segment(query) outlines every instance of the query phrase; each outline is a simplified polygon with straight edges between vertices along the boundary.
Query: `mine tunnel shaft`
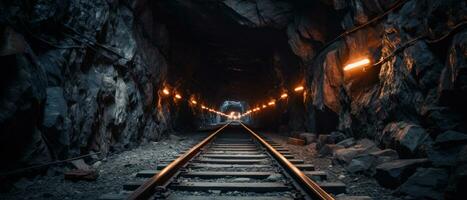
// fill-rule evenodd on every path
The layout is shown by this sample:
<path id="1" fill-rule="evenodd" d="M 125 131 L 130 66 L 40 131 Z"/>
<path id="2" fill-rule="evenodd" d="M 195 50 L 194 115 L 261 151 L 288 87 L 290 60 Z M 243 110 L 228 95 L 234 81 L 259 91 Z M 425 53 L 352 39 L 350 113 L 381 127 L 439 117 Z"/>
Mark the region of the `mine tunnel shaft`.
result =
<path id="1" fill-rule="evenodd" d="M 113 193 L 102 199 L 203 199 L 256 198 L 260 200 L 277 199 L 457 199 L 466 190 L 467 146 L 467 77 L 466 73 L 467 37 L 467 2 L 458 0 L 158 0 L 107 1 L 103 0 L 29 1 L 0 1 L 0 62 L 3 68 L 0 74 L 0 156 L 0 199 L 96 199 L 96 193 Z M 60 193 L 44 187 L 66 191 Z M 85 192 L 73 191 L 77 186 Z M 122 182 L 116 189 L 115 182 Z"/>

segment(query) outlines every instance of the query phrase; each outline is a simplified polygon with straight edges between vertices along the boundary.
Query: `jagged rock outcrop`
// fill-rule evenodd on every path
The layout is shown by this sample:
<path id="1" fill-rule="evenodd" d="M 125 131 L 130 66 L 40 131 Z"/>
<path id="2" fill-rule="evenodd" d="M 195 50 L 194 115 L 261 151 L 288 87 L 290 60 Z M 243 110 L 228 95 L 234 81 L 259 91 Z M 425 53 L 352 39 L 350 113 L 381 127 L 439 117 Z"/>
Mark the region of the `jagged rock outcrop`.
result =
<path id="1" fill-rule="evenodd" d="M 158 91 L 166 79 L 167 62 L 154 42 L 158 37 L 148 37 L 142 21 L 153 27 L 153 17 L 148 10 L 147 1 L 116 2 L 75 0 L 64 3 L 59 1 L 1 2 L 0 30 L 2 36 L 1 61 L 8 64 L 9 69 L 3 73 L 0 116 L 2 157 L 5 152 L 17 152 L 8 156 L 6 162 L 12 164 L 6 169 L 23 164 L 41 163 L 54 159 L 62 159 L 93 151 L 107 152 L 133 146 L 141 142 L 159 139 L 163 133 L 169 129 L 169 109 L 158 97 Z M 144 17 L 134 18 L 141 13 L 145 13 Z"/>
<path id="2" fill-rule="evenodd" d="M 465 102 L 464 92 L 465 84 L 464 70 L 465 62 L 465 29 L 467 6 L 465 2 L 453 1 L 434 2 L 429 0 L 389 1 L 322 1 L 345 14 L 339 18 L 344 31 L 366 23 L 376 17 L 381 16 L 381 18 L 326 45 L 324 51 L 316 52 L 306 69 L 306 79 L 308 88 L 306 102 L 308 109 L 316 119 L 319 112 L 337 113 L 339 124 L 334 128 L 343 132 L 349 137 L 374 139 L 383 148 L 394 148 L 402 158 L 413 158 L 428 157 L 432 164 L 438 167 L 453 166 L 463 143 L 462 135 L 450 134 L 453 145 L 448 147 L 437 144 L 437 135 L 445 136 L 445 131 L 457 131 L 464 135 L 466 131 Z M 362 164 L 371 161 L 370 157 L 345 157 L 345 151 L 354 156 L 351 150 L 339 149 L 338 158 L 354 164 L 350 166 L 351 171 L 363 170 L 370 167 Z M 367 57 L 374 63 L 381 62 L 373 66 L 368 66 L 363 70 L 343 71 L 345 64 Z M 405 187 L 410 189 L 416 181 L 408 183 Z M 457 172 L 451 169 L 443 172 L 449 174 Z M 316 123 L 316 130 L 324 124 Z M 408 176 L 398 183 L 403 183 Z M 313 41 L 305 44 L 312 45 Z M 460 187 L 457 185 L 450 188 Z"/>

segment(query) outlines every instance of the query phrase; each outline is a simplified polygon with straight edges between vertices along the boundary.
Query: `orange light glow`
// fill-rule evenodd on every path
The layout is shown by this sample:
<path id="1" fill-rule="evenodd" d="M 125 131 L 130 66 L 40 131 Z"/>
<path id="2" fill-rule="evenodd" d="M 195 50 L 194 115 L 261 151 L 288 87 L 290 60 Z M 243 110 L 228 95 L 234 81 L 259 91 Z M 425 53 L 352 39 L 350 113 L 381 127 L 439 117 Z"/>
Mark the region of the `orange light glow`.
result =
<path id="1" fill-rule="evenodd" d="M 295 92 L 299 92 L 304 90 L 304 87 L 303 86 L 299 86 L 294 89 Z"/>
<path id="2" fill-rule="evenodd" d="M 268 105 L 275 105 L 275 100 L 273 100 L 269 102 Z"/>
<path id="3" fill-rule="evenodd" d="M 262 108 L 266 108 L 267 106 L 266 105 L 262 105 Z"/>
<path id="4" fill-rule="evenodd" d="M 360 60 L 349 64 L 344 67 L 343 70 L 346 71 L 356 68 L 365 66 L 369 64 L 370 62 L 371 61 L 367 58 L 365 58 Z"/>
<path id="5" fill-rule="evenodd" d="M 169 95 L 170 93 L 168 89 L 166 88 L 164 88 L 162 92 L 163 92 L 164 95 Z"/>
<path id="6" fill-rule="evenodd" d="M 282 98 L 280 99 L 284 99 L 288 97 L 288 94 L 287 93 L 283 93 L 280 97 Z"/>
<path id="7" fill-rule="evenodd" d="M 177 94 L 176 93 L 175 98 L 180 99 L 182 98 L 181 95 Z"/>
<path id="8" fill-rule="evenodd" d="M 205 109 L 207 108 L 203 105 L 201 105 L 202 110 L 203 109 Z"/>
<path id="9" fill-rule="evenodd" d="M 191 100 L 191 103 L 195 105 L 197 104 L 197 101 L 193 100 Z"/>

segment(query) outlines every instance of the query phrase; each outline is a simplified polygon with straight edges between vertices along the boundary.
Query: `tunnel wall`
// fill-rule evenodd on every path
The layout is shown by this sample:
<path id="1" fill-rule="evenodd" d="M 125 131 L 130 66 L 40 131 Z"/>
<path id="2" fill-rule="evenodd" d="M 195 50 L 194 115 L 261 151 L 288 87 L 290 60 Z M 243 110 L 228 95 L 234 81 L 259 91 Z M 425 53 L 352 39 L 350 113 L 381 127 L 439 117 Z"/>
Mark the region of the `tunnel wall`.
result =
<path id="1" fill-rule="evenodd" d="M 461 113 L 465 111 L 466 105 L 456 104 L 458 98 L 451 98 L 461 94 L 464 83 L 458 81 L 464 78 L 462 73 L 453 73 L 453 69 L 463 71 L 459 68 L 465 61 L 465 55 L 459 56 L 459 49 L 465 49 L 465 31 L 460 31 L 454 27 L 465 20 L 465 4 L 457 1 L 407 1 L 386 17 L 370 26 L 365 27 L 332 43 L 311 61 L 307 71 L 308 94 L 306 98 L 307 106 L 315 107 L 314 112 L 327 110 L 338 115 L 339 122 L 337 128 L 351 136 L 376 138 L 390 122 L 405 122 L 423 126 L 434 138 L 438 133 L 448 130 L 466 131 L 465 123 L 461 123 L 466 117 L 460 117 Z M 378 1 L 365 2 L 355 1 L 353 3 L 341 5 L 336 3 L 335 8 L 344 9 L 348 12 L 341 23 L 345 29 L 365 23 L 389 9 L 389 4 L 383 4 Z M 376 64 L 380 59 L 387 58 L 386 62 L 365 71 L 345 72 L 342 69 L 346 62 L 359 57 L 368 57 Z"/>
<path id="2" fill-rule="evenodd" d="M 0 59 L 6 69 L 1 73 L 2 79 L 0 101 L 0 152 L 5 164 L 1 167 L 9 169 L 24 165 L 40 164 L 51 160 L 68 158 L 93 151 L 106 153 L 126 149 L 146 141 L 159 139 L 171 128 L 170 119 L 171 106 L 160 97 L 158 92 L 166 80 L 167 63 L 163 52 L 168 42 L 167 35 L 163 25 L 154 20 L 150 1 L 87 1 L 83 0 L 61 1 L 13 1 L 0 3 L 0 26 L 1 38 Z"/>

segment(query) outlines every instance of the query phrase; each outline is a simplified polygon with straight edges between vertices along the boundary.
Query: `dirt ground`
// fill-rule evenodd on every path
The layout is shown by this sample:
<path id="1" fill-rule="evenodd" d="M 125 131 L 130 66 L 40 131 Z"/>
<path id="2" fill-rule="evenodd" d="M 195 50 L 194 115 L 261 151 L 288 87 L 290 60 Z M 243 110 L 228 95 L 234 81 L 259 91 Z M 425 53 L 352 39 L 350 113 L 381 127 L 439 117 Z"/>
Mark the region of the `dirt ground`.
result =
<path id="1" fill-rule="evenodd" d="M 68 170 L 67 167 L 57 167 L 49 169 L 46 175 L 38 176 L 32 179 L 24 178 L 15 183 L 15 187 L 8 193 L 0 193 L 0 199 L 62 199 L 67 200 L 98 199 L 102 194 L 115 193 L 119 193 L 123 184 L 127 181 L 132 179 L 138 171 L 149 169 L 154 169 L 158 162 L 164 160 L 171 160 L 182 151 L 197 143 L 201 139 L 205 137 L 208 133 L 186 133 L 184 134 L 174 134 L 176 137 L 169 137 L 158 142 L 151 142 L 134 149 L 110 156 L 103 160 L 92 163 L 88 163 L 98 171 L 99 176 L 96 181 L 79 181 L 75 182 L 64 179 L 63 172 Z"/>

